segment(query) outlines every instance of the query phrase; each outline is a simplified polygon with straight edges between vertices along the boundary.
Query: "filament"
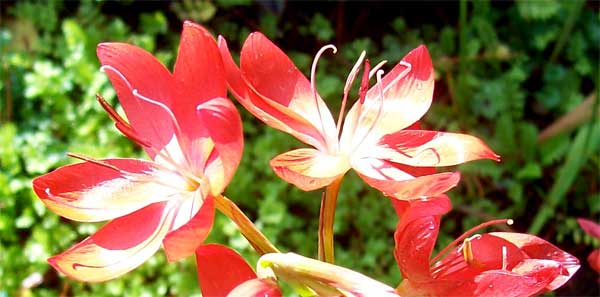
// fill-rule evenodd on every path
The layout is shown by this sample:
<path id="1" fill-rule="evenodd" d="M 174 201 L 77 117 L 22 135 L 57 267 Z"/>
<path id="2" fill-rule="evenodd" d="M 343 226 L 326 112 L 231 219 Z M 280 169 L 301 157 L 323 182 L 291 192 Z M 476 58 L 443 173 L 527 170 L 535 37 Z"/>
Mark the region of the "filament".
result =
<path id="1" fill-rule="evenodd" d="M 315 80 L 317 64 L 321 56 L 326 50 L 331 49 L 335 55 L 336 51 L 337 53 L 337 49 L 334 45 L 330 44 L 321 48 L 316 54 L 311 67 L 311 75 L 310 80 L 311 88 L 313 95 L 318 114 L 321 125 L 321 130 L 323 134 L 325 134 L 325 130 L 322 115 L 320 110 L 320 106 L 317 93 Z M 325 144 L 328 146 L 327 142 L 328 138 L 324 136 Z"/>
<path id="2" fill-rule="evenodd" d="M 356 78 L 359 71 L 360 65 L 364 59 L 366 52 L 362 50 L 362 52 L 358 59 L 352 68 L 347 78 L 344 88 L 343 93 L 343 98 L 337 123 L 337 132 L 338 136 L 339 136 L 342 125 L 343 118 L 349 92 L 352 84 Z"/>
<path id="3" fill-rule="evenodd" d="M 508 225 L 513 225 L 513 219 L 497 219 L 499 220 L 494 220 L 483 223 L 472 228 L 467 231 L 460 236 L 447 246 L 434 257 L 430 260 L 430 264 L 434 263 L 449 250 L 455 246 L 460 242 L 464 240 L 474 233 L 481 229 L 492 225 L 505 223 Z"/>

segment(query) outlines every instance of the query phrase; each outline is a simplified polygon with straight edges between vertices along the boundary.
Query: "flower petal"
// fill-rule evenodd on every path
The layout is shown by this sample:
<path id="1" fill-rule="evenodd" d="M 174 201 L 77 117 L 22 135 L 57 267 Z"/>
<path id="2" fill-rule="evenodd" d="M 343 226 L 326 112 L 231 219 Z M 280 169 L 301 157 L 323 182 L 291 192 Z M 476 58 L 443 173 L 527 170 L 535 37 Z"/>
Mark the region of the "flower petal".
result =
<path id="1" fill-rule="evenodd" d="M 460 179 L 460 174 L 457 172 L 448 172 L 414 177 L 404 171 L 396 164 L 373 158 L 363 158 L 359 160 L 353 160 L 352 166 L 357 172 L 361 178 L 371 186 L 381 191 L 386 195 L 401 200 L 406 200 L 419 199 L 423 197 L 433 197 L 444 193 L 456 186 Z"/>
<path id="2" fill-rule="evenodd" d="M 196 251 L 196 257 L 200 286 L 203 296 L 225 296 L 237 286 L 248 280 L 255 279 L 256 275 L 252 269 L 246 262 L 237 252 L 222 245 L 216 244 L 201 245 Z"/>
<path id="3" fill-rule="evenodd" d="M 226 297 L 281 297 L 282 295 L 281 291 L 275 282 L 269 279 L 251 279 L 244 282 L 233 289 Z"/>
<path id="4" fill-rule="evenodd" d="M 409 126 L 421 118 L 430 107 L 432 100 L 434 84 L 434 73 L 432 63 L 427 48 L 421 45 L 410 52 L 386 75 L 382 79 L 381 83 L 374 84 L 367 93 L 364 103 L 357 101 L 349 112 L 344 123 L 344 130 L 341 142 L 343 146 L 356 147 L 361 142 L 377 142 L 380 136 L 396 132 Z"/>
<path id="5" fill-rule="evenodd" d="M 213 196 L 221 193 L 232 178 L 240 162 L 243 150 L 243 139 L 242 124 L 240 116 L 235 106 L 229 99 L 223 98 L 214 98 L 196 107 L 197 119 L 195 123 L 196 129 L 201 130 L 205 129 L 206 133 L 214 144 L 214 153 L 208 155 L 206 160 L 198 160 L 194 157 L 193 168 L 204 168 L 204 174 L 210 179 L 212 192 Z M 192 143 L 191 150 L 193 152 L 199 151 L 199 147 L 204 147 L 203 139 L 197 139 Z"/>
<path id="6" fill-rule="evenodd" d="M 292 135 L 304 142 L 322 150 L 327 150 L 327 137 L 334 137 L 335 135 L 325 136 L 320 120 L 315 122 L 310 120 L 318 116 L 312 95 L 308 99 L 304 97 L 303 101 L 289 99 L 281 101 L 272 101 L 278 98 L 268 98 L 253 87 L 236 65 L 233 60 L 224 38 L 219 37 L 219 46 L 226 72 L 229 88 L 241 104 L 250 112 L 268 125 Z M 247 49 L 241 55 L 248 55 L 252 52 L 249 48 L 250 40 L 256 40 L 256 44 L 263 44 L 272 55 L 276 56 L 287 64 L 273 66 L 273 60 L 263 61 L 272 67 L 289 67 L 291 74 L 287 74 L 288 69 L 283 73 L 279 73 L 275 76 L 290 81 L 297 80 L 303 88 L 299 88 L 305 93 L 308 82 L 283 53 L 267 39 L 259 33 L 252 33 L 243 47 Z M 326 118 L 325 125 L 327 133 L 331 134 L 335 129 L 332 118 L 327 108 L 319 97 L 321 114 Z M 284 98 L 291 96 L 296 90 L 287 88 L 283 94 Z M 255 61 L 253 53 L 244 60 Z M 297 106 L 297 104 L 309 100 L 305 104 Z M 308 112 L 308 116 L 297 111 Z M 337 143 L 333 138 L 328 142 Z M 257 65 L 262 69 L 265 65 Z M 280 81 L 274 84 L 280 86 Z M 288 84 L 287 87 L 295 87 Z M 267 76 L 272 79 L 271 75 Z"/>
<path id="7" fill-rule="evenodd" d="M 150 205 L 129 215 L 115 219 L 104 226 L 94 234 L 62 253 L 48 259 L 49 264 L 64 274 L 76 280 L 88 282 L 98 282 L 116 278 L 134 269 L 153 255 L 160 247 L 162 240 L 169 230 L 169 224 L 175 214 L 166 202 L 160 202 Z"/>
<path id="8" fill-rule="evenodd" d="M 534 277 L 531 277 L 516 273 L 504 270 L 494 270 L 484 272 L 477 276 L 474 281 L 474 288 L 470 289 L 464 287 L 459 287 L 452 293 L 464 294 L 466 288 L 468 291 L 470 296 L 486 296 L 490 297 L 501 296 L 513 297 L 526 296 L 532 296 L 538 294 L 544 286 L 544 284 Z"/>
<path id="9" fill-rule="evenodd" d="M 314 149 L 305 148 L 290 151 L 277 156 L 271 160 L 270 164 L 274 171 L 278 176 L 286 181 L 295 185 L 301 189 L 307 191 L 315 190 L 328 185 L 341 175 L 343 175 L 350 167 L 347 159 L 343 156 L 334 156 L 326 154 Z"/>
<path id="10" fill-rule="evenodd" d="M 305 286 L 317 292 L 317 296 L 398 296 L 392 288 L 382 283 L 357 272 L 343 267 L 301 256 L 293 253 L 271 253 L 261 256 L 257 265 L 257 273 L 259 277 L 279 277 L 291 284 L 296 284 Z"/>
<path id="11" fill-rule="evenodd" d="M 180 115 L 177 111 L 188 110 L 193 111 L 198 104 L 210 99 L 220 97 L 225 97 L 227 89 L 226 84 L 225 75 L 219 50 L 216 42 L 212 36 L 206 29 L 201 26 L 189 21 L 185 21 L 179 45 L 179 50 L 173 73 L 174 78 L 177 84 L 179 94 L 183 98 L 177 98 L 177 105 L 173 107 L 175 114 Z M 194 128 L 194 117 L 189 120 L 178 118 L 178 122 L 190 125 L 189 128 Z M 186 127 L 182 127 L 184 131 L 193 133 L 193 131 L 187 131 Z"/>
<path id="12" fill-rule="evenodd" d="M 100 43 L 97 48 L 97 54 L 104 70 L 115 88 L 120 102 L 134 131 L 138 137 L 150 143 L 151 147 L 143 147 L 151 158 L 167 144 L 176 130 L 174 124 L 173 119 L 167 110 L 159 105 L 171 108 L 175 86 L 170 72 L 157 60 L 149 53 L 138 47 L 123 43 Z M 138 93 L 153 100 L 159 104 L 154 104 L 143 100 L 134 95 L 134 89 Z"/>
<path id="13" fill-rule="evenodd" d="M 168 233 L 163 240 L 163 245 L 168 261 L 171 262 L 178 261 L 193 254 L 198 246 L 202 244 L 210 232 L 213 224 L 214 216 L 214 198 L 209 196 L 203 200 L 200 198 L 196 204 L 203 203 L 199 210 L 194 210 L 195 206 L 187 207 L 179 207 L 177 211 L 177 216 L 183 215 L 187 217 L 191 216 L 186 223 L 180 227 L 172 226 L 171 229 L 177 228 Z"/>
<path id="14" fill-rule="evenodd" d="M 178 191 L 171 187 L 182 181 L 175 175 L 158 170 L 153 163 L 134 159 L 106 159 L 96 161 L 99 163 L 89 162 L 77 163 L 61 167 L 54 171 L 32 180 L 34 190 L 48 208 L 59 215 L 77 221 L 92 222 L 103 221 L 119 217 L 144 207 L 152 203 L 166 200 Z M 172 186 L 165 186 L 164 180 L 173 181 Z"/>
<path id="15" fill-rule="evenodd" d="M 401 131 L 383 136 L 375 149 L 371 148 L 366 154 L 393 162 L 404 164 L 411 166 L 448 166 L 460 164 L 470 161 L 480 159 L 492 159 L 498 161 L 499 157 L 490 150 L 480 139 L 466 134 L 446 133 L 435 131 L 413 130 L 403 130 Z"/>
<path id="16" fill-rule="evenodd" d="M 546 287 L 547 290 L 554 290 L 558 288 L 568 281 L 580 267 L 579 260 L 575 257 L 544 240 L 534 235 L 522 233 L 496 232 L 492 232 L 491 235 L 503 238 L 519 247 L 529 257 L 533 259 L 550 260 L 560 263 L 563 270 L 559 276 Z"/>
<path id="17" fill-rule="evenodd" d="M 394 255 L 402 273 L 403 277 L 413 282 L 426 282 L 431 280 L 429 264 L 429 259 L 437 238 L 439 232 L 440 222 L 440 217 L 451 209 L 450 199 L 444 195 L 439 197 L 428 200 L 421 201 L 419 200 L 410 202 L 410 206 L 403 213 L 397 226 L 394 237 L 395 241 Z"/>
<path id="18" fill-rule="evenodd" d="M 583 218 L 578 218 L 577 221 L 581 228 L 589 235 L 593 237 L 598 238 L 600 239 L 600 224 L 597 223 L 593 221 Z"/>
<path id="19" fill-rule="evenodd" d="M 241 143 L 241 122 L 234 106 L 229 100 L 224 98 L 227 93 L 225 74 L 221 57 L 216 42 L 210 33 L 199 25 L 186 20 L 184 24 L 179 47 L 179 51 L 175 65 L 173 75 L 177 88 L 176 103 L 171 107 L 181 129 L 180 138 L 185 138 L 182 147 L 192 164 L 192 168 L 197 168 L 206 160 L 197 160 L 202 157 L 196 156 L 194 142 L 208 136 L 214 137 L 221 134 L 213 133 L 213 129 L 220 127 L 221 131 L 229 128 L 228 133 L 221 133 L 222 138 L 214 141 L 220 143 L 223 138 L 229 142 L 236 141 Z M 216 117 L 222 121 L 218 126 L 213 126 Z"/>

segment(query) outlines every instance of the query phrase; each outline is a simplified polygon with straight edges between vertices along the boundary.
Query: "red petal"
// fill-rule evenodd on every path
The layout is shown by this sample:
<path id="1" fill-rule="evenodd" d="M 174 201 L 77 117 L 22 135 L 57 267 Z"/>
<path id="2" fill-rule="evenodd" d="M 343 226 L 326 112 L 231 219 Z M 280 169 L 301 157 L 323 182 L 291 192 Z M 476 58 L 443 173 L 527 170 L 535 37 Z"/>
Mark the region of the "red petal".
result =
<path id="1" fill-rule="evenodd" d="M 213 224 L 214 216 L 214 199 L 211 197 L 206 197 L 201 207 L 198 211 L 189 221 L 179 228 L 168 233 L 164 239 L 163 244 L 168 261 L 172 262 L 181 260 L 182 259 L 193 254 L 198 246 L 202 244 L 210 232 Z M 185 212 L 184 215 L 189 214 L 190 210 L 187 208 L 179 208 L 178 213 Z"/>
<path id="2" fill-rule="evenodd" d="M 369 152 L 375 157 L 388 160 L 392 162 L 404 164 L 411 166 L 448 166 L 455 165 L 474 160 L 487 158 L 498 161 L 499 157 L 495 154 L 478 138 L 464 134 L 446 133 L 435 131 L 413 130 L 404 130 L 391 134 L 385 135 L 380 141 L 376 149 Z"/>
<path id="3" fill-rule="evenodd" d="M 248 280 L 257 278 L 254 272 L 242 257 L 237 252 L 222 245 L 214 244 L 201 245 L 196 251 L 196 255 L 198 271 L 198 275 L 200 286 L 203 296 L 225 296 L 237 286 Z"/>
<path id="4" fill-rule="evenodd" d="M 531 296 L 537 294 L 545 285 L 535 278 L 526 276 L 502 270 L 495 270 L 481 273 L 475 280 L 476 286 L 469 295 L 474 296 L 487 296 L 491 297 L 500 296 L 514 297 L 527 296 Z M 458 288 L 454 293 L 464 294 L 464 288 Z"/>
<path id="5" fill-rule="evenodd" d="M 64 166 L 52 172 L 34 179 L 32 188 L 48 208 L 59 215 L 73 220 L 90 222 L 107 220 L 122 216 L 156 202 L 165 200 L 178 191 L 171 187 L 167 187 L 155 181 L 165 177 L 159 177 L 160 173 L 151 162 L 133 159 L 106 159 L 97 161 L 100 163 L 85 162 Z M 135 180 L 135 175 L 139 175 L 139 180 Z"/>
<path id="6" fill-rule="evenodd" d="M 569 280 L 580 267 L 579 260 L 573 256 L 548 242 L 540 238 L 533 235 L 521 233 L 493 232 L 491 235 L 503 238 L 519 247 L 527 256 L 533 259 L 550 260 L 560 263 L 563 270 L 559 276 L 551 283 L 547 287 L 548 290 L 554 290 L 561 286 Z"/>
<path id="7" fill-rule="evenodd" d="M 206 135 L 208 135 L 214 143 L 215 150 L 217 154 L 210 156 L 208 160 L 193 160 L 194 168 L 202 168 L 205 161 L 208 163 L 204 173 L 208 177 L 211 182 L 212 194 L 217 195 L 223 191 L 233 176 L 241 159 L 243 148 L 243 139 L 242 124 L 240 116 L 232 102 L 225 98 L 215 98 L 202 104 L 197 107 L 197 119 L 195 123 L 196 129 L 201 130 L 206 130 Z M 202 140 L 197 140 L 192 143 L 191 152 L 198 152 L 196 145 L 201 145 Z"/>
<path id="8" fill-rule="evenodd" d="M 193 162 L 195 149 L 191 146 L 195 140 L 210 135 L 214 127 L 199 122 L 203 116 L 210 116 L 205 113 L 198 113 L 198 106 L 202 104 L 210 104 L 214 98 L 221 98 L 217 101 L 229 101 L 222 98 L 226 96 L 226 84 L 225 75 L 219 50 L 215 41 L 209 32 L 199 25 L 186 21 L 184 24 L 180 42 L 179 51 L 174 70 L 174 77 L 177 93 L 172 108 L 183 135 L 188 141 L 184 141 L 183 149 Z M 219 114 L 232 115 L 225 119 L 232 121 L 222 123 L 221 127 L 232 129 L 229 133 L 224 134 L 230 138 L 239 131 L 236 137 L 241 139 L 241 124 L 234 106 L 233 109 L 224 111 L 217 110 L 213 111 Z M 222 108 L 230 108 L 230 101 L 229 105 L 218 104 Z M 197 166 L 198 162 L 191 165 Z"/>
<path id="9" fill-rule="evenodd" d="M 328 185 L 340 176 L 344 174 L 350 167 L 346 158 L 342 156 L 333 156 L 325 154 L 317 150 L 305 148 L 290 151 L 280 155 L 271 160 L 270 165 L 278 176 L 286 181 L 295 185 L 301 189 L 307 191 L 315 190 Z"/>
<path id="10" fill-rule="evenodd" d="M 359 120 L 355 126 L 352 120 L 346 120 L 344 126 L 344 134 L 353 132 L 351 137 L 349 134 L 342 136 L 342 143 L 354 147 L 369 133 L 368 137 L 374 141 L 384 135 L 396 132 L 407 127 L 420 119 L 430 107 L 432 100 L 434 81 L 434 74 L 431 59 L 425 46 L 421 45 L 410 52 L 402 59 L 402 63 L 397 64 L 382 80 L 382 84 L 376 83 L 368 92 L 364 105 L 360 106 L 360 102 L 355 103 L 345 119 L 352 119 L 360 113 Z M 352 139 L 352 142 L 344 141 L 344 139 Z M 383 89 L 383 101 L 380 94 Z M 411 65 L 409 70 L 406 64 Z"/>
<path id="11" fill-rule="evenodd" d="M 104 226 L 94 234 L 61 254 L 52 257 L 48 260 L 50 264 L 63 273 L 70 277 L 80 281 L 97 282 L 116 278 L 134 269 L 154 254 L 160 247 L 163 238 L 169 230 L 169 224 L 174 214 L 171 208 L 167 207 L 167 202 L 159 202 L 148 206 L 129 215 L 115 219 Z"/>
<path id="12" fill-rule="evenodd" d="M 140 138 L 148 141 L 154 149 L 145 148 L 148 154 L 153 158 L 158 150 L 165 146 L 171 139 L 175 131 L 172 118 L 165 109 L 142 100 L 133 95 L 133 91 L 137 90 L 139 94 L 161 103 L 168 107 L 172 107 L 172 100 L 175 86 L 170 72 L 157 60 L 151 54 L 140 48 L 132 45 L 121 43 L 100 43 L 97 48 L 97 54 L 102 64 L 104 68 L 116 91 L 120 102 L 134 131 Z"/>
<path id="13" fill-rule="evenodd" d="M 396 164 L 373 158 L 364 158 L 359 160 L 353 161 L 353 167 L 363 179 L 371 186 L 381 191 L 386 195 L 402 200 L 408 200 L 417 199 L 423 197 L 433 197 L 444 193 L 456 186 L 460 179 L 460 174 L 457 172 L 449 172 L 415 177 L 401 170 Z"/>
<path id="14" fill-rule="evenodd" d="M 395 233 L 395 243 L 394 255 L 404 278 L 408 279 L 412 282 L 414 281 L 419 282 L 431 280 L 429 264 L 429 259 L 437 238 L 439 231 L 440 216 L 428 216 L 414 219 L 408 222 L 401 221 L 398 226 Z"/>
<path id="15" fill-rule="evenodd" d="M 334 142 L 337 149 L 337 129 L 330 111 L 322 100 L 311 88 L 310 83 L 302 73 L 297 68 L 285 53 L 258 31 L 250 35 L 245 42 L 240 55 L 240 68 L 243 76 L 251 87 L 268 101 L 272 101 L 288 108 L 313 125 L 327 141 L 332 146 Z M 318 96 L 315 101 L 314 95 Z"/>
<path id="16" fill-rule="evenodd" d="M 440 279 L 456 281 L 470 281 L 478 275 L 485 271 L 494 270 L 501 270 L 504 264 L 506 265 L 505 269 L 510 270 L 526 258 L 525 254 L 520 251 L 520 249 L 510 242 L 498 237 L 487 234 L 482 234 L 471 237 L 470 241 L 470 250 L 472 253 L 472 258 L 467 262 L 463 253 L 463 247 L 458 247 L 449 253 L 432 268 L 434 277 Z M 506 251 L 503 256 L 503 249 Z"/>
<path id="17" fill-rule="evenodd" d="M 275 282 L 269 279 L 252 279 L 244 282 L 233 289 L 226 297 L 278 297 L 283 296 L 279 288 Z"/>
<path id="18" fill-rule="evenodd" d="M 275 128 L 290 134 L 304 142 L 322 150 L 326 150 L 326 146 L 325 141 L 320 131 L 305 119 L 301 118 L 297 113 L 290 109 L 274 102 L 270 102 L 258 94 L 248 86 L 240 71 L 233 60 L 224 38 L 220 37 L 218 43 L 226 72 L 228 85 L 230 90 L 238 100 L 248 111 L 271 127 Z"/>
<path id="19" fill-rule="evenodd" d="M 596 272 L 600 273 L 600 249 L 597 249 L 590 253 L 587 259 L 588 262 L 591 268 L 595 270 Z"/>
<path id="20" fill-rule="evenodd" d="M 578 218 L 577 221 L 582 229 L 588 234 L 593 237 L 598 238 L 600 238 L 600 224 L 590 220 L 582 218 Z"/>

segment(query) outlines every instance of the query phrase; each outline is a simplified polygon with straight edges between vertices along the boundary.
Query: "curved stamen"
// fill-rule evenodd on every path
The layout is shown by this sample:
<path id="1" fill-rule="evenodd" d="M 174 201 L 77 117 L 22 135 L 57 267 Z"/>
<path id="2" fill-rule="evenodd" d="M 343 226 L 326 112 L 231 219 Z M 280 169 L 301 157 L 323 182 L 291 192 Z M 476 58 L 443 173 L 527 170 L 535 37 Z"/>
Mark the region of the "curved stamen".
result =
<path id="1" fill-rule="evenodd" d="M 387 63 L 387 60 L 383 60 L 370 70 L 369 75 L 369 79 L 373 77 L 380 69 L 383 65 Z"/>
<path id="2" fill-rule="evenodd" d="M 318 114 L 321 125 L 321 130 L 324 135 L 324 140 L 327 147 L 328 145 L 328 139 L 325 134 L 325 130 L 322 115 L 320 110 L 320 106 L 316 89 L 316 85 L 315 80 L 317 64 L 321 56 L 326 50 L 331 49 L 334 54 L 337 53 L 337 49 L 334 45 L 330 44 L 321 48 L 316 54 L 311 67 L 311 73 L 310 78 L 311 90 L 313 94 L 314 99 Z"/>
<path id="3" fill-rule="evenodd" d="M 483 223 L 472 228 L 468 230 L 459 237 L 452 242 L 441 251 L 434 257 L 430 261 L 430 265 L 436 262 L 442 256 L 448 251 L 459 243 L 467 238 L 472 234 L 480 230 L 481 229 L 492 225 L 506 223 L 507 225 L 511 225 L 515 222 L 511 219 L 497 219 L 499 220 L 494 220 Z"/>
<path id="4" fill-rule="evenodd" d="M 409 63 L 404 61 L 400 61 L 399 64 L 405 66 L 406 68 L 398 75 L 384 88 L 383 92 L 387 92 L 389 89 L 390 88 L 395 85 L 396 82 L 403 78 L 411 71 L 412 67 L 413 66 Z"/>
<path id="5" fill-rule="evenodd" d="M 163 151 L 151 145 L 150 142 L 140 137 L 134 132 L 133 128 L 129 129 L 131 125 L 123 120 L 115 122 L 117 129 L 136 142 L 151 150 L 156 156 L 160 156 L 176 169 L 177 171 L 161 166 L 168 171 L 181 174 L 193 181 L 198 182 L 199 180 L 189 168 L 182 168 L 182 165 L 175 161 L 175 160 L 168 150 Z M 179 142 L 179 138 L 177 135 L 183 135 L 182 131 L 173 113 L 169 107 L 160 102 L 140 94 L 138 90 L 133 87 L 124 74 L 114 67 L 110 65 L 102 65 L 99 70 L 106 73 L 109 70 L 116 74 L 127 86 L 131 90 L 134 97 L 146 102 L 157 106 L 164 110 L 169 114 L 172 123 L 176 130 L 176 138 Z M 118 113 L 107 110 L 111 118 L 116 119 L 122 119 L 118 114 Z M 150 121 L 151 126 L 156 135 L 161 135 L 158 130 L 155 124 L 155 121 Z M 186 165 L 191 166 L 187 154 L 183 153 L 183 155 L 186 160 Z M 99 100 L 101 104 L 105 109 L 110 106 L 104 101 L 105 104 Z M 135 101 L 139 105 L 139 101 Z M 182 141 L 186 139 L 181 139 Z"/>
<path id="6" fill-rule="evenodd" d="M 177 120 L 171 109 L 163 103 L 145 96 L 139 93 L 138 89 L 133 89 L 132 92 L 133 95 L 141 100 L 157 106 L 166 111 L 169 116 L 174 127 L 176 132 L 175 137 L 178 141 L 184 141 L 187 139 L 184 137 L 179 137 L 184 135 L 180 126 L 179 125 Z M 189 160 L 187 155 L 182 150 L 182 154 L 187 164 L 191 164 L 190 160 Z M 157 135 L 161 135 L 158 132 Z"/>
<path id="7" fill-rule="evenodd" d="M 176 130 L 179 135 L 183 135 L 182 131 L 179 125 L 175 116 L 170 108 L 163 103 L 150 98 L 143 95 L 139 93 L 140 92 L 136 89 L 132 89 L 132 94 L 139 99 L 146 102 L 150 103 L 159 107 L 168 113 Z"/>
<path id="8" fill-rule="evenodd" d="M 347 100 L 348 95 L 352 84 L 356 78 L 360 69 L 360 66 L 362 63 L 367 52 L 362 51 L 358 59 L 352 68 L 347 78 L 343 91 L 343 98 L 337 123 L 337 131 L 338 137 L 340 132 Z"/>
<path id="9" fill-rule="evenodd" d="M 110 65 L 103 65 L 99 68 L 101 72 L 107 73 L 106 70 L 109 70 L 116 74 L 123 82 L 127 85 L 128 89 L 135 91 L 135 90 L 132 85 L 125 76 L 124 74 L 114 67 Z M 127 136 L 130 137 L 125 133 L 128 131 L 127 128 L 117 124 L 117 129 Z M 146 147 L 154 153 L 157 154 L 159 153 L 159 149 L 152 146 L 153 145 L 149 145 Z M 155 122 L 154 121 L 150 121 L 153 130 L 156 135 L 160 135 L 160 133 L 158 133 L 158 130 L 154 124 Z M 139 104 L 138 100 L 134 102 L 139 105 Z M 111 116 L 110 112 L 109 111 L 109 116 Z M 135 92 L 134 95 L 135 97 Z"/>
<path id="10" fill-rule="evenodd" d="M 100 67 L 100 71 L 106 73 L 106 69 L 110 70 L 119 76 L 123 82 L 124 81 L 126 83 L 129 89 L 133 89 L 132 85 L 130 83 L 124 75 L 118 70 L 114 67 L 110 65 L 103 65 Z"/>

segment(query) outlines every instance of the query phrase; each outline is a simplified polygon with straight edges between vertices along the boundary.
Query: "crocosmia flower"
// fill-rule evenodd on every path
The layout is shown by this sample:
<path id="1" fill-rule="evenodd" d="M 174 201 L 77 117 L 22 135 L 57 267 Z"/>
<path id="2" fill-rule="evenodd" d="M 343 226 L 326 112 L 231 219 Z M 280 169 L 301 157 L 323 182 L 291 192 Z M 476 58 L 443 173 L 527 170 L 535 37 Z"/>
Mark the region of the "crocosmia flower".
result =
<path id="1" fill-rule="evenodd" d="M 312 66 L 311 79 L 307 79 L 284 53 L 261 33 L 253 33 L 246 40 L 241 51 L 239 69 L 234 62 L 224 39 L 219 37 L 219 45 L 223 58 L 230 90 L 244 107 L 268 125 L 288 133 L 313 147 L 293 150 L 275 157 L 270 164 L 278 176 L 304 190 L 314 190 L 328 185 L 345 174 L 350 168 L 354 168 L 366 182 L 387 194 L 403 199 L 442 193 L 455 185 L 459 179 L 458 173 L 443 173 L 416 178 L 407 172 L 407 167 L 428 167 L 453 165 L 480 158 L 499 159 L 479 138 L 467 135 L 414 129 L 414 125 L 431 106 L 434 84 L 434 73 L 430 56 L 425 46 L 420 46 L 408 53 L 390 72 L 383 76 L 382 62 L 371 69 L 369 61 L 364 59 L 364 51 L 351 70 L 343 92 L 342 107 L 337 123 L 315 88 L 315 77 L 317 62 L 322 53 L 328 49 L 337 50 L 333 45 L 324 46 L 316 56 Z M 343 113 L 351 85 L 357 76 L 364 64 L 358 99 L 344 118 Z M 376 76 L 377 83 L 369 89 L 369 80 Z M 437 183 L 437 188 L 423 185 Z"/>
<path id="2" fill-rule="evenodd" d="M 401 216 L 395 235 L 395 256 L 404 279 L 396 291 L 402 296 L 530 296 L 557 289 L 569 280 L 580 267 L 579 262 L 576 258 L 544 240 L 532 235 L 519 233 L 499 232 L 472 235 L 477 229 L 497 222 L 488 222 L 469 231 L 441 251 L 437 256 L 430 258 L 439 231 L 441 215 L 449 211 L 451 207 L 449 199 L 444 195 L 425 201 L 421 200 L 411 201 L 395 201 L 396 210 Z"/>
<path id="3" fill-rule="evenodd" d="M 98 99 L 122 133 L 144 148 L 151 160 L 143 160 L 123 158 L 98 159 L 72 154 L 85 162 L 65 166 L 33 180 L 34 191 L 49 209 L 68 219 L 85 222 L 95 222 L 111 220 L 94 234 L 64 252 L 49 259 L 49 263 L 67 276 L 83 281 L 95 282 L 115 278 L 133 269 L 150 257 L 163 245 L 169 261 L 177 261 L 193 253 L 206 237 L 211 228 L 214 214 L 214 197 L 220 194 L 231 179 L 240 160 L 243 146 L 241 121 L 233 103 L 226 98 L 226 82 L 220 54 L 215 40 L 203 27 L 186 21 L 181 37 L 178 55 L 173 74 L 149 53 L 135 46 L 122 43 L 103 43 L 98 46 L 97 53 L 102 65 L 101 69 L 107 74 L 115 89 L 128 120 L 124 119 L 99 96 Z"/>

